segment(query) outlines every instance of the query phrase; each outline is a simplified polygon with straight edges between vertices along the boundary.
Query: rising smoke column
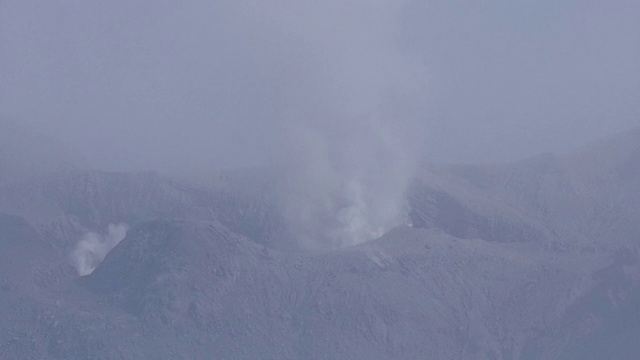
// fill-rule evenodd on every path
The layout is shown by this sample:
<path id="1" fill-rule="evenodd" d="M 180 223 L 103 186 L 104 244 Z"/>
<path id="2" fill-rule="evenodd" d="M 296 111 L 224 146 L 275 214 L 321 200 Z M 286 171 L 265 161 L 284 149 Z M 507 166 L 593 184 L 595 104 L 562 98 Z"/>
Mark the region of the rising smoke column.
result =
<path id="1" fill-rule="evenodd" d="M 401 49 L 398 39 L 403 7 L 402 1 L 301 2 L 289 4 L 288 12 L 272 14 L 282 27 L 298 34 L 308 51 L 305 73 L 290 77 L 283 114 L 288 156 L 293 157 L 294 169 L 288 174 L 284 192 L 284 214 L 291 230 L 303 247 L 328 248 L 359 244 L 380 236 L 391 228 L 407 222 L 406 190 L 419 160 L 424 96 L 426 73 L 422 65 Z"/>
<path id="2" fill-rule="evenodd" d="M 360 123 L 361 130 L 332 135 L 331 131 L 311 127 L 299 132 L 300 139 L 307 139 L 300 146 L 300 154 L 305 157 L 288 177 L 286 194 L 285 215 L 295 235 L 303 242 L 302 246 L 323 248 L 355 245 L 379 237 L 393 227 L 408 223 L 406 193 L 408 185 L 414 174 L 417 160 L 409 145 L 402 142 L 403 138 L 381 124 L 371 121 Z"/>

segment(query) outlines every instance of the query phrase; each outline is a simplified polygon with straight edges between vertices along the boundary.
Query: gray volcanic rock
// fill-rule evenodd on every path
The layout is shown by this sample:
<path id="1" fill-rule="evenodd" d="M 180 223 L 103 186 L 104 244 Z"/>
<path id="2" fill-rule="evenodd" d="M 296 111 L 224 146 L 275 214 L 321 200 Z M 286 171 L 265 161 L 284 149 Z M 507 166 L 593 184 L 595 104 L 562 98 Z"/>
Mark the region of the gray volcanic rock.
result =
<path id="1" fill-rule="evenodd" d="M 47 262 L 52 247 L 41 239 L 37 231 L 24 220 L 15 216 L 11 216 L 0 213 L 0 291 L 7 293 L 13 293 L 22 292 L 30 290 L 35 280 L 36 271 Z"/>
<path id="2" fill-rule="evenodd" d="M 560 337 L 545 338 L 557 325 L 563 328 L 562 336 L 584 335 L 585 331 L 574 321 L 565 325 L 578 304 L 590 302 L 586 309 L 612 306 L 605 295 L 614 280 L 600 274 L 610 273 L 622 261 L 636 273 L 640 273 L 633 260 L 618 260 L 613 254 L 560 252 L 541 246 L 517 243 L 508 245 L 480 240 L 459 240 L 438 231 L 398 227 L 381 239 L 356 247 L 308 255 L 281 253 L 255 244 L 215 223 L 160 220 L 139 225 L 115 248 L 93 274 L 81 279 L 81 286 L 92 291 L 96 308 L 114 318 L 129 319 L 118 325 L 121 331 L 138 333 L 136 343 L 122 344 L 106 330 L 96 330 L 104 350 L 97 351 L 105 358 L 118 358 L 108 350 L 118 346 L 123 353 L 140 353 L 149 358 L 165 358 L 206 359 L 211 357 L 241 359 L 261 358 L 266 359 L 409 359 L 422 358 L 509 359 L 520 358 L 540 344 L 545 348 L 558 342 Z M 72 345 L 60 345 L 66 355 L 86 352 Z M 564 351 L 564 347 L 552 347 L 543 358 L 552 358 Z M 91 321 L 81 317 L 62 326 L 77 328 L 77 321 Z M 629 280 L 627 287 L 637 287 L 637 280 Z"/>
<path id="3" fill-rule="evenodd" d="M 637 339 L 640 334 L 640 325 L 638 321 L 640 293 L 640 267 L 638 263 L 638 246 L 622 249 L 612 256 L 610 264 L 592 273 L 592 286 L 586 291 L 550 326 L 534 341 L 529 344 L 522 355 L 523 359 L 555 358 L 562 359 L 635 359 L 640 349 Z"/>
<path id="4" fill-rule="evenodd" d="M 173 180 L 154 173 L 112 173 L 77 169 L 0 188 L 0 359 L 502 359 L 634 359 L 638 351 L 640 288 L 639 240 L 640 236 L 640 132 L 635 131 L 567 155 L 544 155 L 510 164 L 490 166 L 434 165 L 424 167 L 408 192 L 412 225 L 395 228 L 380 238 L 358 246 L 311 253 L 278 251 L 291 241 L 277 205 L 277 182 L 269 175 L 226 174 L 197 184 Z M 68 251 L 83 232 L 99 230 L 108 224 L 122 221 L 132 225 L 126 236 L 90 275 L 79 278 L 67 262 Z"/>

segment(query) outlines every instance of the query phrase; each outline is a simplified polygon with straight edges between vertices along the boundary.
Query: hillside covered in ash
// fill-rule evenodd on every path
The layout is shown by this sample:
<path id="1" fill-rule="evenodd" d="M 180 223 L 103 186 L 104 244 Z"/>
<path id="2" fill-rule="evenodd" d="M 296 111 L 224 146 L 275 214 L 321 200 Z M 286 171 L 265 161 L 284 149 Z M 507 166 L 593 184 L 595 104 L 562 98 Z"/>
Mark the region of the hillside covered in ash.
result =
<path id="1" fill-rule="evenodd" d="M 169 177 L 155 172 L 117 173 L 92 170 L 50 145 L 43 150 L 51 167 L 33 167 L 41 157 L 35 152 L 32 160 L 11 161 L 16 153 L 24 154 L 15 141 L 4 143 L 0 155 L 0 359 L 548 359 L 636 359 L 640 349 L 640 144 L 640 129 L 606 139 L 572 153 L 557 155 L 546 154 L 505 165 L 422 165 L 406 191 L 406 222 L 369 241 L 351 246 L 313 247 L 299 242 L 284 213 L 280 195 L 287 184 L 280 171 L 269 169 L 220 173 L 195 179 Z"/>

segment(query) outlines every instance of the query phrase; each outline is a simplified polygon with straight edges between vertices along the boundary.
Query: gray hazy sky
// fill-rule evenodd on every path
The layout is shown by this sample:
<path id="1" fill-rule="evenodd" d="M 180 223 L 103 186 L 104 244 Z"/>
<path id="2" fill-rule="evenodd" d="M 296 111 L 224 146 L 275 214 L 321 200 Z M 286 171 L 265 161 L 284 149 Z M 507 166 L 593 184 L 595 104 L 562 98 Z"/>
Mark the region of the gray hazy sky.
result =
<path id="1" fill-rule="evenodd" d="M 231 167 L 271 163 L 287 156 L 286 134 L 297 121 L 321 127 L 324 134 L 355 132 L 364 124 L 343 119 L 373 114 L 421 144 L 421 154 L 432 161 L 476 162 L 509 160 L 541 152 L 564 150 L 598 137 L 640 126 L 640 2 L 633 0 L 529 1 L 497 0 L 481 1 L 429 0 L 385 1 L 302 1 L 30 0 L 0 0 L 0 116 L 22 122 L 81 151 L 96 167 L 111 169 L 157 169 L 166 170 Z"/>

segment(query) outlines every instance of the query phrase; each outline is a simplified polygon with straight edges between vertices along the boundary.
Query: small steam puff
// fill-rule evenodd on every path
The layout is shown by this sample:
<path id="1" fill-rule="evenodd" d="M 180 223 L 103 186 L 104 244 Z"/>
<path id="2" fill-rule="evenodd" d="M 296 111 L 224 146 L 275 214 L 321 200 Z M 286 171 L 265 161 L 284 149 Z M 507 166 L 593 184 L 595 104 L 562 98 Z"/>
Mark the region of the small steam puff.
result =
<path id="1" fill-rule="evenodd" d="M 83 235 L 82 239 L 80 240 L 71 254 L 71 261 L 80 276 L 90 275 L 107 255 L 109 251 L 115 247 L 126 235 L 128 228 L 127 224 L 122 223 L 117 224 L 109 224 L 107 230 L 107 234 L 100 234 L 93 232 L 89 232 Z"/>

